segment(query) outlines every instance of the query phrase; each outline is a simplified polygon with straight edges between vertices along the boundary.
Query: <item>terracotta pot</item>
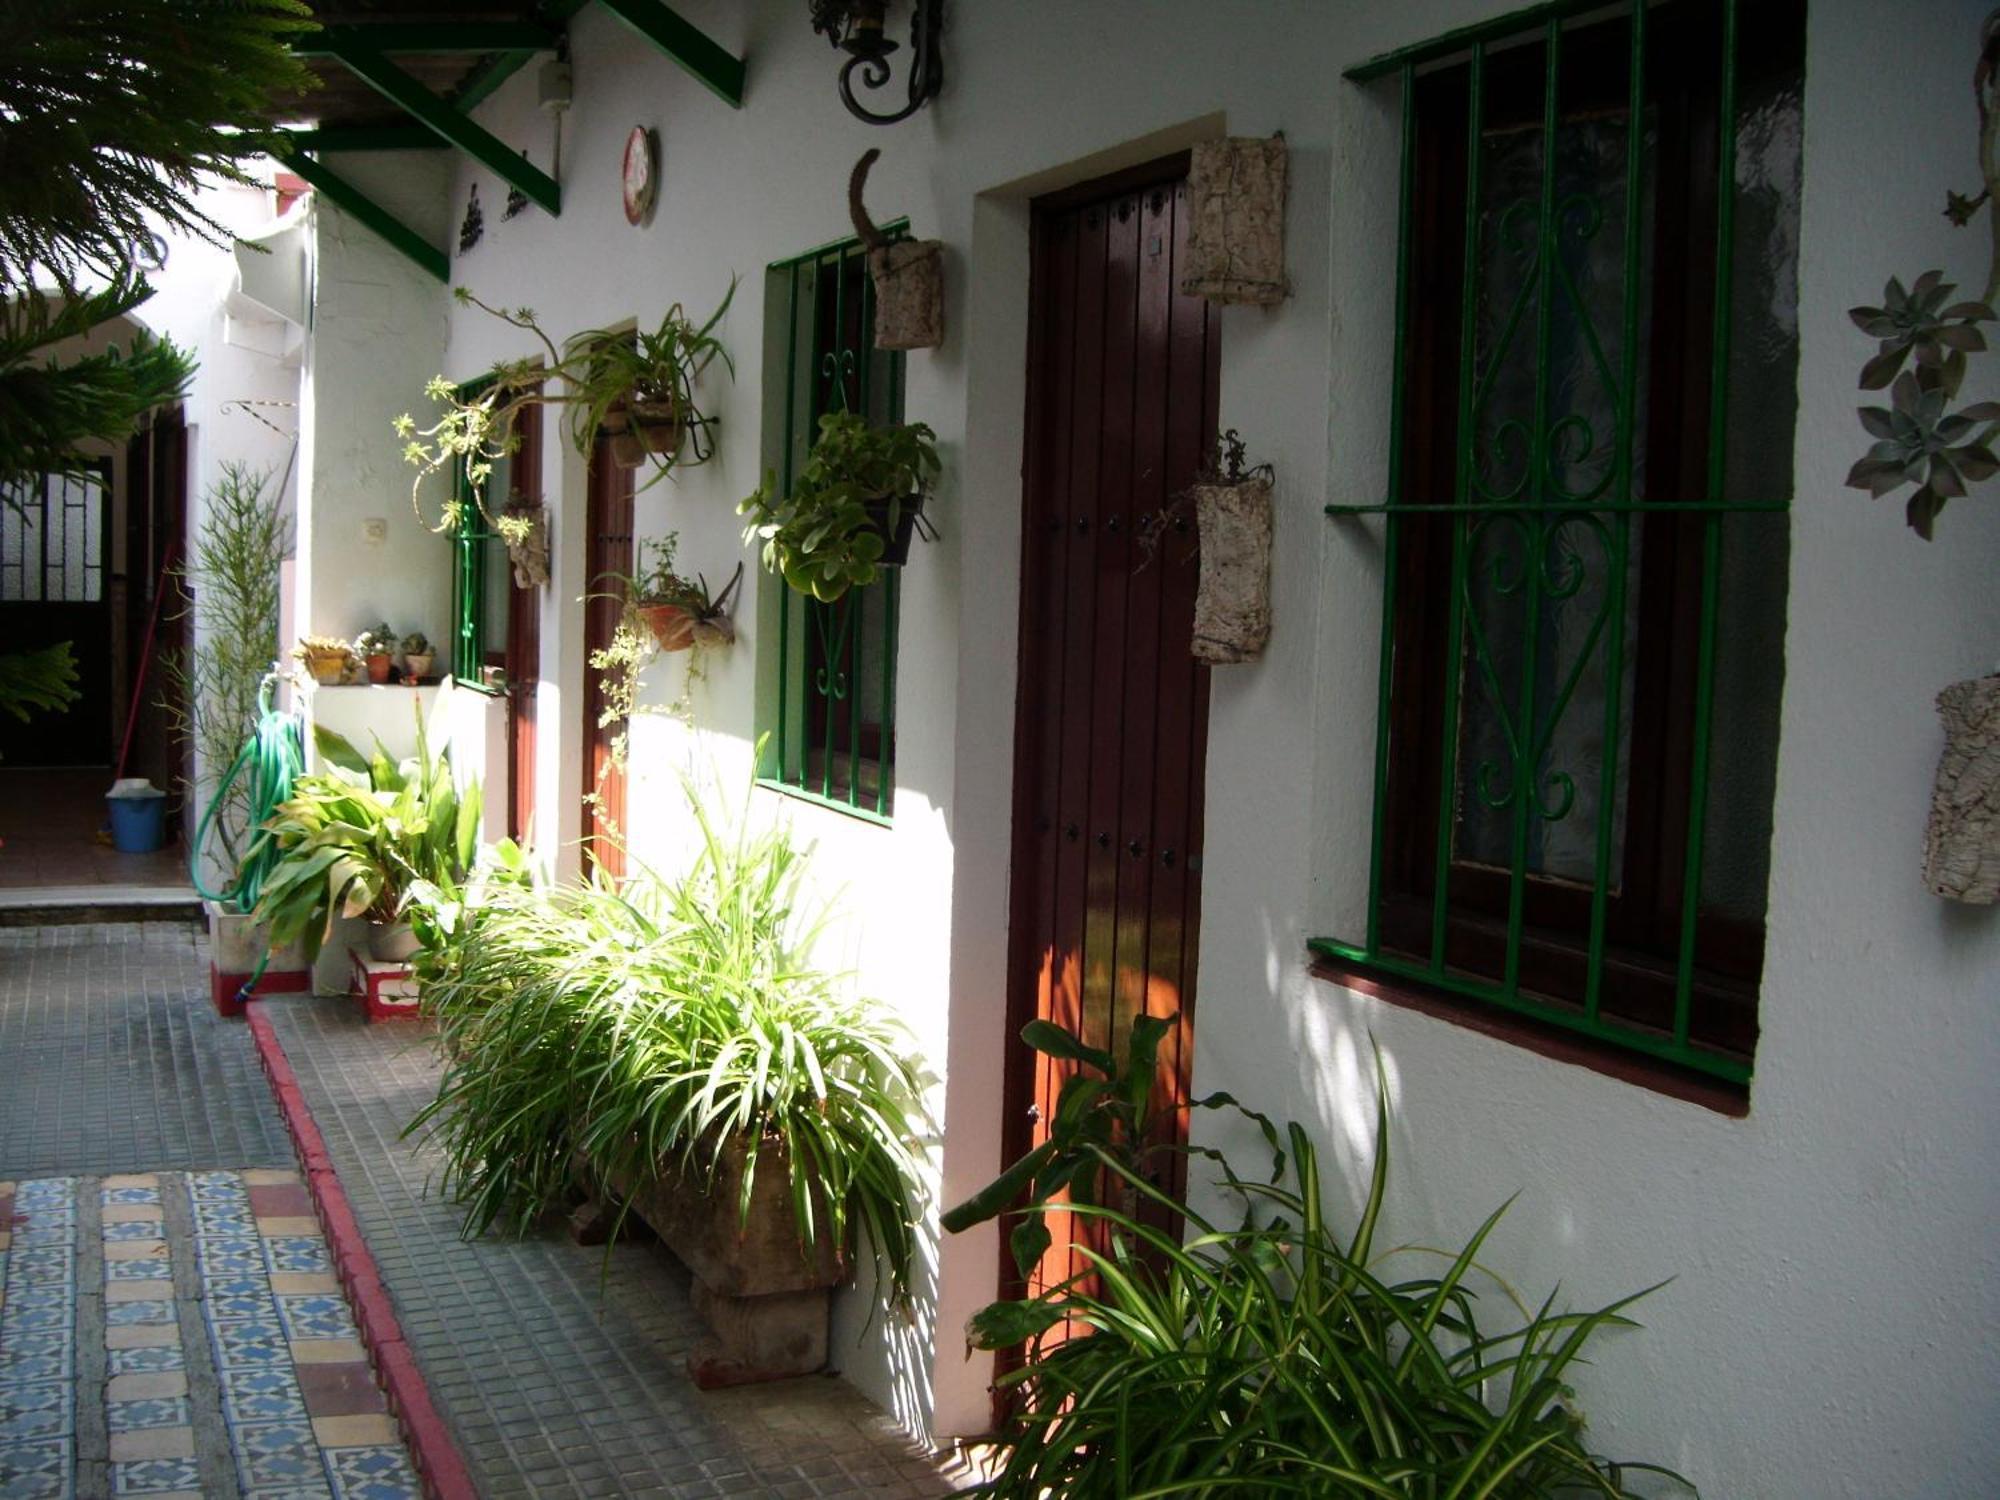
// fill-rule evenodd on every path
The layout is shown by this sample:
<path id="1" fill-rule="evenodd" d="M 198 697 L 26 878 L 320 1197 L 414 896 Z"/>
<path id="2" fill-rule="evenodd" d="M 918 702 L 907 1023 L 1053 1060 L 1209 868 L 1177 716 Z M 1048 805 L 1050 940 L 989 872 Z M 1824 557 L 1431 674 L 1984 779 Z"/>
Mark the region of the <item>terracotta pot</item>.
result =
<path id="1" fill-rule="evenodd" d="M 434 664 L 434 653 L 404 654 L 404 670 L 406 678 L 413 682 L 420 681 L 430 675 Z"/>
<path id="2" fill-rule="evenodd" d="M 652 603 L 638 605 L 638 612 L 649 628 L 659 649 L 665 652 L 677 652 L 689 649 L 694 641 L 695 614 L 685 606 L 665 603 Z"/>
<path id="3" fill-rule="evenodd" d="M 344 679 L 348 659 L 345 651 L 312 650 L 307 652 L 306 663 L 310 674 L 320 685 L 338 685 Z"/>
<path id="4" fill-rule="evenodd" d="M 895 527 L 891 528 L 889 522 L 891 498 L 886 496 L 864 502 L 869 518 L 869 528 L 884 540 L 884 553 L 878 561 L 880 566 L 901 567 L 907 563 L 912 540 L 924 503 L 923 495 L 901 497 L 897 510 Z"/>
<path id="5" fill-rule="evenodd" d="M 369 682 L 376 684 L 386 683 L 389 679 L 393 658 L 391 653 L 379 652 L 368 655 L 365 660 Z"/>
<path id="6" fill-rule="evenodd" d="M 612 434 L 610 438 L 610 452 L 614 463 L 623 468 L 635 469 L 645 464 L 646 446 L 635 432 L 625 431 Z"/>
<path id="7" fill-rule="evenodd" d="M 634 402 L 630 409 L 630 430 L 638 439 L 645 451 L 660 454 L 677 454 L 683 442 L 684 428 L 677 407 L 671 402 L 652 403 Z"/>

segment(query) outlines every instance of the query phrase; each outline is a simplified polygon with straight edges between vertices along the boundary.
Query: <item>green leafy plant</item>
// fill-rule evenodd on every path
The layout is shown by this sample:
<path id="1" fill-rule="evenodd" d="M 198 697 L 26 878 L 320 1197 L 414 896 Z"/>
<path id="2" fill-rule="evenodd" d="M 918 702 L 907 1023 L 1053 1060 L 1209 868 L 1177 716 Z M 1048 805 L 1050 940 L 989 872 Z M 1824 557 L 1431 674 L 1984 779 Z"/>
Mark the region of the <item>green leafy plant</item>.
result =
<path id="1" fill-rule="evenodd" d="M 600 1180 L 645 1185 L 672 1171 L 711 1176 L 733 1141 L 747 1150 L 742 1213 L 757 1170 L 785 1172 L 803 1249 L 825 1237 L 845 1246 L 854 1223 L 863 1226 L 893 1289 L 907 1292 L 914 1265 L 914 1145 L 924 1128 L 911 1040 L 890 1014 L 814 963 L 810 952 L 826 917 L 800 904 L 806 853 L 783 825 L 754 833 L 743 820 L 726 827 L 688 786 L 698 840 L 691 868 L 674 880 L 641 873 L 618 889 L 604 882 L 546 892 L 506 886 L 469 912 L 455 939 L 421 960 L 423 1006 L 438 1019 L 450 1066 L 435 1097 L 410 1128 L 433 1130 L 446 1155 L 444 1188 L 466 1206 L 468 1235 L 499 1225 L 520 1232 Z"/>
<path id="2" fill-rule="evenodd" d="M 799 592 L 830 604 L 852 587 L 870 585 L 877 576 L 885 550 L 885 536 L 893 534 L 908 512 L 919 514 L 941 471 L 933 431 L 922 423 L 873 428 L 852 412 L 833 412 L 819 418 L 819 436 L 787 495 L 775 495 L 775 475 L 739 504 L 739 512 L 751 518 L 744 539 L 761 541 L 763 564 Z"/>
<path id="3" fill-rule="evenodd" d="M 364 658 L 379 655 L 393 655 L 397 648 L 399 638 L 391 626 L 384 620 L 360 633 L 354 643 L 354 652 Z"/>
<path id="4" fill-rule="evenodd" d="M 442 410 L 434 423 L 421 428 L 409 412 L 393 420 L 407 462 L 418 471 L 412 485 L 412 508 L 425 520 L 420 491 L 436 474 L 461 475 L 486 521 L 514 547 L 525 541 L 533 518 L 487 514 L 482 496 L 494 465 L 519 447 L 519 415 L 533 407 L 568 408 L 572 441 L 587 456 L 600 429 L 627 433 L 634 409 L 657 430 L 673 430 L 678 437 L 656 448 L 639 444 L 656 466 L 647 488 L 681 464 L 700 464 L 713 456 L 707 430 L 716 420 L 701 413 L 693 389 L 706 368 L 718 358 L 733 378 L 733 362 L 714 331 L 733 300 L 734 280 L 708 320 L 696 327 L 679 303 L 669 308 L 656 329 L 629 333 L 587 328 L 558 347 L 529 308 L 503 309 L 488 305 L 463 286 L 454 290 L 457 299 L 535 337 L 543 349 L 538 357 L 499 362 L 480 380 L 461 387 L 439 374 L 426 385 L 426 395 Z M 460 501 L 446 502 L 437 530 L 454 530 L 463 520 Z"/>
<path id="5" fill-rule="evenodd" d="M 78 701 L 77 668 L 70 641 L 30 651 L 0 653 L 0 710 L 23 723 L 36 712 L 61 712 Z"/>
<path id="6" fill-rule="evenodd" d="M 267 845 L 279 856 L 266 879 L 254 917 L 268 926 L 274 947 L 302 938 L 309 956 L 317 954 L 338 915 L 392 923 L 404 914 L 413 889 L 454 887 L 474 867 L 482 801 L 478 783 L 455 789 L 448 748 L 432 756 L 422 711 L 418 711 L 416 755 L 393 763 L 377 741 L 373 755 L 364 758 L 346 738 L 320 724 L 314 727 L 315 744 L 325 769 L 294 781 L 291 798 L 276 810 L 252 843 L 248 858 L 261 857 Z"/>
<path id="7" fill-rule="evenodd" d="M 999 1439 L 999 1473 L 967 1494 L 1113 1500 L 1142 1496 L 1290 1496 L 1458 1497 L 1629 1496 L 1628 1476 L 1671 1473 L 1652 1465 L 1612 1463 L 1587 1451 L 1567 1378 L 1597 1333 L 1626 1326 L 1631 1297 L 1591 1313 L 1556 1312 L 1553 1297 L 1531 1312 L 1480 1268 L 1477 1256 L 1507 1208 L 1492 1213 L 1456 1253 L 1377 1248 L 1376 1233 L 1388 1187 L 1388 1094 L 1378 1068 L 1377 1149 L 1365 1204 L 1349 1233 L 1336 1234 L 1321 1198 L 1316 1148 L 1301 1127 L 1288 1126 L 1282 1149 L 1265 1121 L 1276 1173 L 1269 1182 L 1241 1178 L 1222 1161 L 1221 1185 L 1244 1209 L 1240 1224 L 1217 1225 L 1156 1188 L 1144 1161 L 1135 1102 L 1150 1091 L 1161 1024 L 1136 1030 L 1124 1065 L 1046 1023 L 1023 1033 L 1029 1043 L 1080 1066 L 1056 1110 L 1055 1137 L 943 1220 L 955 1232 L 1016 1207 L 1025 1224 L 1064 1212 L 1079 1220 L 1074 1252 L 1083 1270 L 1025 1299 L 994 1303 L 973 1317 L 967 1335 L 981 1349 L 1021 1349 L 1020 1363 L 1001 1379 L 1016 1406 Z M 1520 1316 L 1499 1332 L 1479 1308 L 1478 1282 L 1495 1284 Z M 1031 1265 L 1049 1241 L 1015 1230 L 1014 1251 Z M 1442 1261 L 1439 1274 L 1391 1273 L 1389 1262 Z M 1187 1235 L 1159 1227 L 1186 1219 Z"/>
<path id="8" fill-rule="evenodd" d="M 404 636 L 399 644 L 403 655 L 427 656 L 432 654 L 432 647 L 427 637 L 420 630 Z"/>
<path id="9" fill-rule="evenodd" d="M 625 587 L 627 597 L 635 604 L 671 604 L 689 608 L 701 607 L 708 602 L 707 590 L 695 581 L 684 578 L 677 573 L 678 533 L 668 532 L 661 536 L 647 539 L 640 546 L 640 565 L 632 575 L 618 579 Z"/>
<path id="10" fill-rule="evenodd" d="M 203 771 L 203 783 L 182 782 L 190 806 L 204 800 L 254 732 L 259 715 L 259 690 L 277 658 L 281 570 L 291 531 L 282 504 L 282 485 L 269 470 L 226 461 L 219 479 L 204 495 L 201 527 L 188 562 L 178 572 L 184 611 L 193 613 L 193 643 L 161 658 L 171 690 L 163 697 L 177 738 L 192 748 Z M 238 867 L 252 829 L 248 778 L 231 781 L 210 824 L 215 842 L 208 851 L 232 872 Z"/>

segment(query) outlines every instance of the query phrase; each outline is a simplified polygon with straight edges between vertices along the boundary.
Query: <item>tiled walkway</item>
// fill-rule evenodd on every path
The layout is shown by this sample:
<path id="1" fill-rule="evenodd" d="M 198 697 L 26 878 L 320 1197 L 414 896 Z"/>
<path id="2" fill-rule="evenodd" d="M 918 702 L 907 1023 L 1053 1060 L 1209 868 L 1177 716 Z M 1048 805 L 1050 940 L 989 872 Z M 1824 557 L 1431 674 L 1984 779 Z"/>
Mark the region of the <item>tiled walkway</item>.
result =
<path id="1" fill-rule="evenodd" d="M 213 1016 L 196 928 L 156 924 L 0 929 L 0 1177 L 18 1185 L 0 1313 L 0 1446 L 0 1498 L 137 1493 L 271 1500 L 280 1495 L 393 1497 L 407 1494 L 400 1450 L 385 1442 L 379 1395 L 357 1367 L 349 1317 L 316 1258 L 325 1254 L 291 1173 L 293 1154 L 243 1025 Z M 436 1402 L 485 1497 L 931 1496 L 953 1489 L 936 1465 L 850 1387 L 830 1377 L 710 1394 L 694 1390 L 681 1363 L 697 1332 L 683 1271 L 657 1246 L 577 1247 L 561 1234 L 462 1242 L 457 1210 L 428 1195 L 438 1158 L 400 1130 L 436 1086 L 436 1060 L 419 1024 L 363 1025 L 347 1000 L 265 1000 Z M 76 1487 L 44 1489 L 45 1471 Z M 50 1330 L 71 1334 L 51 1355 Z"/>
<path id="2" fill-rule="evenodd" d="M 257 1500 L 417 1500 L 416 1478 L 358 1340 L 302 1183 L 290 1170 L 251 1170 L 35 1178 L 0 1185 L 0 1495 L 12 1500 L 137 1495 L 173 1500 L 236 1496 Z"/>

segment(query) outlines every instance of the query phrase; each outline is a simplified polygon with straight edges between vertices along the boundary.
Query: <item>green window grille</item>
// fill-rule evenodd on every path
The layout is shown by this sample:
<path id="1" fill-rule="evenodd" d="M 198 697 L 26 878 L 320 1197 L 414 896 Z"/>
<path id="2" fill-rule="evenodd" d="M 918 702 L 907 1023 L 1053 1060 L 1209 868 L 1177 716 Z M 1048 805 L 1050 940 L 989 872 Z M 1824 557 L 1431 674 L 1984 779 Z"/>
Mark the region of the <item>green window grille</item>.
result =
<path id="1" fill-rule="evenodd" d="M 454 466 L 454 495 L 460 520 L 453 533 L 453 635 L 451 659 L 456 680 L 475 687 L 484 687 L 484 668 L 506 666 L 510 601 L 511 566 L 503 539 L 487 519 L 520 494 L 515 472 L 516 456 L 510 454 L 495 460 L 483 482 L 477 505 L 471 483 L 461 464 Z M 488 382 L 483 379 L 458 388 L 460 397 L 474 397 Z M 529 407 L 522 420 L 538 421 L 538 409 Z"/>
<path id="2" fill-rule="evenodd" d="M 869 819 L 887 822 L 894 810 L 896 681 L 900 570 L 884 567 L 871 585 L 849 589 L 837 602 L 821 603 L 778 585 L 767 638 L 776 644 L 767 662 L 764 760 L 758 771 L 763 784 Z M 768 266 L 766 291 L 767 327 L 774 330 L 766 395 L 766 467 L 787 490 L 808 456 L 822 414 L 849 409 L 880 426 L 903 420 L 904 355 L 873 347 L 874 294 L 862 242 L 850 238 Z M 886 227 L 892 235 L 905 229 L 900 221 Z"/>
<path id="3" fill-rule="evenodd" d="M 1796 265 L 1803 5 L 1670 0 L 1656 5 L 1549 4 L 1363 64 L 1349 78 L 1400 83 L 1402 151 L 1388 498 L 1380 505 L 1330 505 L 1330 515 L 1383 517 L 1383 619 L 1366 932 L 1312 943 L 1335 966 L 1430 986 L 1739 1085 L 1750 1078 L 1762 957 L 1796 395 Z"/>

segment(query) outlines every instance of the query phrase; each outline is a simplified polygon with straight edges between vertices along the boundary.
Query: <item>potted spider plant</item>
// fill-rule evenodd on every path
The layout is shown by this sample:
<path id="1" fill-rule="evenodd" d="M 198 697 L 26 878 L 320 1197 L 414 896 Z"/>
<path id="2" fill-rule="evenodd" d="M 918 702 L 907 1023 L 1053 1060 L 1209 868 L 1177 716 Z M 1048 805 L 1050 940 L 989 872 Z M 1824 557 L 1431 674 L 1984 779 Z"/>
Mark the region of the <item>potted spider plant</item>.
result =
<path id="1" fill-rule="evenodd" d="M 432 1131 L 445 1152 L 444 1188 L 466 1206 L 468 1234 L 499 1226 L 522 1233 L 584 1194 L 622 1203 L 654 1228 L 696 1276 L 695 1299 L 714 1335 L 689 1356 L 696 1383 L 709 1386 L 808 1373 L 826 1360 L 830 1288 L 852 1269 L 855 1226 L 864 1228 L 894 1296 L 907 1295 L 915 1265 L 916 1147 L 925 1129 L 913 1044 L 894 1017 L 812 962 L 811 949 L 825 921 L 802 906 L 806 854 L 783 825 L 753 832 L 747 819 L 717 819 L 690 786 L 697 853 L 677 880 L 643 873 L 615 889 L 602 883 L 544 891 L 503 887 L 466 913 L 451 939 L 420 959 L 422 1005 L 437 1020 L 450 1068 L 412 1128 Z"/>
<path id="2" fill-rule="evenodd" d="M 739 505 L 739 512 L 751 518 L 745 538 L 761 540 L 763 564 L 799 592 L 828 604 L 840 598 L 849 588 L 874 583 L 880 568 L 905 565 L 914 534 L 936 535 L 923 513 L 940 471 L 934 432 L 924 423 L 872 427 L 851 411 L 821 415 L 817 440 L 788 494 L 776 495 L 774 476 Z"/>

